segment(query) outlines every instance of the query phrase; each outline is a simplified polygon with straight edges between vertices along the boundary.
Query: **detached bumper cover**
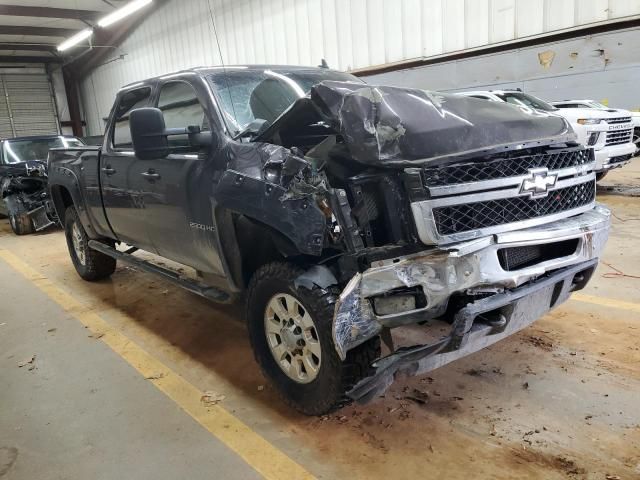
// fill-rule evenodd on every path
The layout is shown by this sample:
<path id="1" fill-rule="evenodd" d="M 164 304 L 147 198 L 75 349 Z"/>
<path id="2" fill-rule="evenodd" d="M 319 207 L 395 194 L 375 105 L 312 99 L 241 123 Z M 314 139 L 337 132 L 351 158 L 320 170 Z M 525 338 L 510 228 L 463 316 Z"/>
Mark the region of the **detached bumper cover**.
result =
<path id="1" fill-rule="evenodd" d="M 583 288 L 597 264 L 597 260 L 591 260 L 586 262 L 554 272 L 543 278 L 510 291 L 474 302 L 461 309 L 456 315 L 449 335 L 432 344 L 415 346 L 398 350 L 394 353 L 374 363 L 375 373 L 359 382 L 347 395 L 353 399 L 362 402 L 366 402 L 383 393 L 394 381 L 397 375 L 415 375 L 427 372 L 486 347 L 528 326 L 551 309 L 569 298 L 571 291 Z M 490 311 L 493 318 L 499 320 L 489 321 L 481 315 Z"/>

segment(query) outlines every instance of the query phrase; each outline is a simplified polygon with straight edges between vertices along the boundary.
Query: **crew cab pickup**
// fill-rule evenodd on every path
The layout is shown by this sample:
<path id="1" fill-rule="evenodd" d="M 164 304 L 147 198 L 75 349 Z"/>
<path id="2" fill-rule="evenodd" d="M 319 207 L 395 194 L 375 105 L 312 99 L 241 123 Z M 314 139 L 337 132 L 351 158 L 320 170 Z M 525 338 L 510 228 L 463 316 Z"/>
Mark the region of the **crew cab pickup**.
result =
<path id="1" fill-rule="evenodd" d="M 369 401 L 384 392 L 397 376 L 423 373 L 483 348 L 524 328 L 588 283 L 608 237 L 610 212 L 595 203 L 594 151 L 579 144 L 567 121 L 558 116 L 475 99 L 415 89 L 367 85 L 351 75 L 322 68 L 269 66 L 203 67 L 138 82 L 120 89 L 110 115 L 102 147 L 54 149 L 49 156 L 51 196 L 65 229 L 71 260 L 81 278 L 97 281 L 112 274 L 119 259 L 220 303 L 244 298 L 249 336 L 257 363 L 289 405 L 306 414 L 323 414 L 352 400 Z M 137 255 L 137 248 L 194 268 L 198 275 L 184 276 Z"/>
<path id="2" fill-rule="evenodd" d="M 594 170 L 596 174 L 597 180 L 601 180 L 611 169 L 619 168 L 629 163 L 636 151 L 636 146 L 633 140 L 634 129 L 630 112 L 579 107 L 559 108 L 532 95 L 518 90 L 494 90 L 490 91 L 480 91 L 464 92 L 459 94 L 499 102 L 506 102 L 527 109 L 533 108 L 542 112 L 546 112 L 564 117 L 570 124 L 577 135 L 578 142 L 593 148 L 596 162 Z"/>

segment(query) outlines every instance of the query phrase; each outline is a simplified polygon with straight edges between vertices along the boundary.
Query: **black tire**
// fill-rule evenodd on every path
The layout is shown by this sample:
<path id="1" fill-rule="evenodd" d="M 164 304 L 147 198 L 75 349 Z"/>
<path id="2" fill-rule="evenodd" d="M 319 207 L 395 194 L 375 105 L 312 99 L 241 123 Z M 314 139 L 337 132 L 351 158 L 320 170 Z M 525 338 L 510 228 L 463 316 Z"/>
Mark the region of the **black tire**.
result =
<path id="1" fill-rule="evenodd" d="M 633 157 L 636 157 L 640 156 L 640 127 L 638 127 L 634 129 L 633 136 L 633 143 L 636 145 L 637 149 L 635 153 L 634 152 Z"/>
<path id="2" fill-rule="evenodd" d="M 10 214 L 9 217 L 10 224 L 12 229 L 16 235 L 25 235 L 33 233 L 35 230 L 32 222 L 28 215 L 24 214 Z"/>
<path id="3" fill-rule="evenodd" d="M 97 281 L 109 277 L 115 270 L 117 261 L 113 258 L 90 248 L 88 244 L 89 239 L 78 217 L 75 207 L 71 206 L 66 209 L 65 216 L 65 235 L 71 260 L 77 272 L 83 280 L 92 281 Z M 79 247 L 79 251 L 84 253 L 84 263 L 79 257 L 80 253 L 77 253 L 73 238 L 75 225 L 77 227 L 77 231 L 80 237 Z"/>
<path id="4" fill-rule="evenodd" d="M 332 336 L 332 328 L 334 308 L 338 295 L 337 289 L 325 290 L 320 288 L 308 289 L 303 287 L 295 288 L 293 280 L 304 271 L 292 264 L 281 262 L 274 262 L 261 267 L 254 273 L 248 288 L 246 312 L 251 343 L 256 360 L 265 375 L 272 383 L 283 399 L 289 406 L 306 415 L 322 415 L 346 405 L 352 401 L 345 395 L 359 380 L 372 373 L 371 365 L 380 355 L 380 339 L 376 337 L 349 351 L 344 363 L 339 357 L 335 349 Z M 276 294 L 287 294 L 293 296 L 311 315 L 316 328 L 321 350 L 321 360 L 317 376 L 308 383 L 299 383 L 290 378 L 277 363 L 269 347 L 265 330 L 265 313 L 269 302 Z"/>
<path id="5" fill-rule="evenodd" d="M 596 182 L 597 182 L 603 179 L 608 173 L 608 171 L 604 171 L 596 173 Z"/>

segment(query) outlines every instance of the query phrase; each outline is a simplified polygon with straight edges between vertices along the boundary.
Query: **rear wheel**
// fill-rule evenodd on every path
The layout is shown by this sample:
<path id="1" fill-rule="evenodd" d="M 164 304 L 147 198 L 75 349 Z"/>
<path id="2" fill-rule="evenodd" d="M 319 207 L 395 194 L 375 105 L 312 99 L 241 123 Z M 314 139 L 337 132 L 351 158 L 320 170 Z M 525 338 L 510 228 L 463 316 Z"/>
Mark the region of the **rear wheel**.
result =
<path id="1" fill-rule="evenodd" d="M 33 223 L 27 214 L 15 214 L 11 213 L 9 217 L 10 224 L 12 229 L 16 235 L 24 235 L 33 233 L 34 231 Z"/>
<path id="2" fill-rule="evenodd" d="M 77 272 L 81 278 L 90 281 L 95 281 L 108 277 L 115 271 L 116 265 L 116 259 L 92 249 L 88 245 L 89 239 L 78 217 L 75 207 L 71 206 L 67 208 L 65 215 L 65 235 L 71 259 Z"/>
<path id="3" fill-rule="evenodd" d="M 286 403 L 300 412 L 309 415 L 321 415 L 350 403 L 346 393 L 361 379 L 371 373 L 371 364 L 380 354 L 380 343 L 377 337 L 350 351 L 343 362 L 338 355 L 333 342 L 332 329 L 334 308 L 337 297 L 337 291 L 315 288 L 311 290 L 303 287 L 295 288 L 294 281 L 303 271 L 294 265 L 282 262 L 274 262 L 258 268 L 249 285 L 247 299 L 247 316 L 249 333 L 255 357 L 264 374 L 273 384 Z"/>

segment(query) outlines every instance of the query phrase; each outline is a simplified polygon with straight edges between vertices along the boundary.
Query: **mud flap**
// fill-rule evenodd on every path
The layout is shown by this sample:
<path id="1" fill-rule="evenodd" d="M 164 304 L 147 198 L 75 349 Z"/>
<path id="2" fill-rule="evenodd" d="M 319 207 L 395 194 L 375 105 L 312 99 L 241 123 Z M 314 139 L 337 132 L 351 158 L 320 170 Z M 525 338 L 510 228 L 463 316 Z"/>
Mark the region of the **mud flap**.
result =
<path id="1" fill-rule="evenodd" d="M 347 393 L 349 397 L 361 403 L 365 403 L 380 395 L 401 375 L 408 376 L 422 374 L 473 353 L 521 330 L 569 298 L 571 292 L 582 288 L 597 265 L 598 260 L 594 259 L 577 265 L 556 271 L 545 277 L 512 290 L 473 302 L 457 312 L 449 335 L 432 344 L 402 348 L 392 354 L 378 360 L 373 364 L 374 374 L 362 380 Z"/>

